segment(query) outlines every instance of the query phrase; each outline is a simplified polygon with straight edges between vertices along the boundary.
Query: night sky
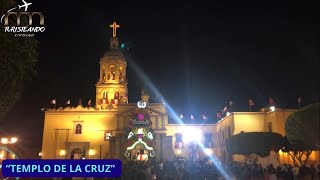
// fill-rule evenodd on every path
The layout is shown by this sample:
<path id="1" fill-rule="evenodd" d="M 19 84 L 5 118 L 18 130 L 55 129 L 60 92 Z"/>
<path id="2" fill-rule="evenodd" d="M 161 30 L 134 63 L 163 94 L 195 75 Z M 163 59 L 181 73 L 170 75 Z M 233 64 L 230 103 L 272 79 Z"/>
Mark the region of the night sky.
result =
<path id="1" fill-rule="evenodd" d="M 43 114 L 39 109 L 50 106 L 50 100 L 56 98 L 58 106 L 64 105 L 70 98 L 74 106 L 81 97 L 85 103 L 89 99 L 95 100 L 95 84 L 99 77 L 99 60 L 108 48 L 112 30 L 109 26 L 114 20 L 121 26 L 117 33 L 120 42 L 126 43 L 129 66 L 127 72 L 129 95 L 129 102 L 135 102 L 140 99 L 140 90 L 145 87 L 149 92 L 153 101 L 157 101 L 157 96 L 137 74 L 131 63 L 135 62 L 142 70 L 176 112 L 200 117 L 204 113 L 212 122 L 216 121 L 216 112 L 229 104 L 229 100 L 233 99 L 235 111 L 248 111 L 248 99 L 255 100 L 256 110 L 266 106 L 268 97 L 272 97 L 279 108 L 298 108 L 297 98 L 302 95 L 305 104 L 315 102 L 320 94 L 320 27 L 319 4 L 302 2 L 296 4 L 276 1 L 264 3 L 260 2 L 233 3 L 229 1 L 208 4 L 179 2 L 165 4 L 160 1 L 147 4 L 138 4 L 134 1 L 64 1 L 60 0 L 46 1 L 34 0 L 30 10 L 44 12 L 46 32 L 35 35 L 39 41 L 39 62 L 37 66 L 37 75 L 31 83 L 27 84 L 23 97 L 6 117 L 6 126 L 9 132 L 17 133 L 25 140 L 37 146 L 41 145 L 43 122 Z"/>

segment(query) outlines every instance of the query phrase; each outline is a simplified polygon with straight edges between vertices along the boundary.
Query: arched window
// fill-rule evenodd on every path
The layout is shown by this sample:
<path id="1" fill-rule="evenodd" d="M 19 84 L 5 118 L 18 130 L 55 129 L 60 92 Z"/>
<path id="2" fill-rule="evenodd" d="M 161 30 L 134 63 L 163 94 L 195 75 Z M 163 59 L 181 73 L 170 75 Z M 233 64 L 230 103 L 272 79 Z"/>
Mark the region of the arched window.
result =
<path id="1" fill-rule="evenodd" d="M 183 148 L 182 134 L 180 133 L 176 133 L 176 139 L 175 148 L 179 148 L 179 149 Z"/>
<path id="2" fill-rule="evenodd" d="M 82 134 L 82 128 L 81 124 L 77 124 L 76 127 L 75 135 L 76 134 Z"/>
<path id="3" fill-rule="evenodd" d="M 124 81 L 123 72 L 124 69 L 123 66 L 119 66 L 119 80 L 120 82 Z"/>
<path id="4" fill-rule="evenodd" d="M 102 80 L 104 83 L 106 79 L 107 79 L 105 71 L 105 67 L 106 69 L 105 65 L 103 65 L 101 70 L 102 74 Z"/>
<path id="5" fill-rule="evenodd" d="M 272 122 L 268 122 L 268 132 L 272 132 Z"/>
<path id="6" fill-rule="evenodd" d="M 114 94 L 114 99 L 119 99 L 119 91 L 115 91 Z"/>
<path id="7" fill-rule="evenodd" d="M 109 68 L 109 76 L 108 80 L 115 80 L 115 66 L 114 65 L 110 65 Z"/>
<path id="8" fill-rule="evenodd" d="M 107 93 L 108 92 L 103 92 L 103 99 L 107 99 L 108 98 Z"/>

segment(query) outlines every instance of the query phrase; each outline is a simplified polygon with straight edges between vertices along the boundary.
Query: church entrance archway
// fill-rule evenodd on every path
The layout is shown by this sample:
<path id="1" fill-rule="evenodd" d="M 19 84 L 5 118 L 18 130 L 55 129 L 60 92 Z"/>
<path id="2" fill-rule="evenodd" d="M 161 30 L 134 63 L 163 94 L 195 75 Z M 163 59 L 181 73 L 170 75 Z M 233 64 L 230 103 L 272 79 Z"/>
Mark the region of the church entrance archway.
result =
<path id="1" fill-rule="evenodd" d="M 131 150 L 130 155 L 131 155 L 130 159 L 131 157 L 131 160 L 141 161 L 145 161 L 149 160 L 149 151 L 141 144 L 137 144 L 139 145 L 136 145 L 135 149 Z"/>
<path id="2" fill-rule="evenodd" d="M 81 159 L 83 156 L 84 152 L 82 151 L 78 148 L 77 148 L 71 151 L 71 157 L 69 158 L 74 159 Z"/>

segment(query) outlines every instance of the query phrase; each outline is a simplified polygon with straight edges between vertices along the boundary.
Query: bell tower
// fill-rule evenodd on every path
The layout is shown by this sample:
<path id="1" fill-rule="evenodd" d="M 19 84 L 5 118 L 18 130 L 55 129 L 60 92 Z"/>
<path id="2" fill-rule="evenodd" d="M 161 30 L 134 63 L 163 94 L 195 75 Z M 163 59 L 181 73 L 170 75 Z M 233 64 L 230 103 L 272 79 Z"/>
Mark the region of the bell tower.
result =
<path id="1" fill-rule="evenodd" d="M 113 30 L 113 35 L 110 39 L 110 45 L 109 49 L 105 52 L 104 56 L 100 60 L 100 76 L 98 81 L 96 85 L 96 108 L 103 110 L 107 110 L 117 109 L 117 105 L 123 103 L 128 103 L 126 69 L 127 64 L 124 57 L 123 53 L 118 48 L 119 43 L 118 39 L 116 35 L 116 31 L 120 26 L 115 22 L 110 26 Z"/>

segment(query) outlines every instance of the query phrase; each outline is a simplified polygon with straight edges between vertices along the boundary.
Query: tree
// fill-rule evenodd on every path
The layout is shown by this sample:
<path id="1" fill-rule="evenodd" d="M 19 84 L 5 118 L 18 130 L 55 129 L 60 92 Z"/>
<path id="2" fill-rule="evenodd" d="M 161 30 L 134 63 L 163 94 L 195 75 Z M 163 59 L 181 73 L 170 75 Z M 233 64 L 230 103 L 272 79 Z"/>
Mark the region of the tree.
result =
<path id="1" fill-rule="evenodd" d="M 320 107 L 320 103 L 316 103 L 311 105 L 310 105 L 300 109 L 294 113 L 289 116 L 286 121 L 285 127 L 287 142 L 285 146 L 285 149 L 291 157 L 295 165 L 304 165 L 308 162 L 309 157 L 313 150 L 320 150 L 319 139 L 320 134 L 319 133 L 319 125 Z"/>
<path id="2" fill-rule="evenodd" d="M 246 133 L 242 133 L 235 135 L 231 136 L 227 141 L 227 151 L 232 154 L 239 154 L 248 155 L 253 153 L 258 155 L 262 157 L 268 156 L 270 154 L 270 150 L 278 151 L 282 146 L 282 137 L 280 134 L 269 132 L 250 132 Z"/>
<path id="3" fill-rule="evenodd" d="M 30 80 L 35 73 L 35 67 L 37 60 L 37 54 L 36 50 L 37 46 L 37 42 L 35 38 L 29 37 L 15 37 L 13 34 L 4 32 L 3 27 L 4 26 L 0 26 L 1 30 L 0 31 L 0 86 L 1 91 L 0 96 L 0 122 L 8 110 L 13 107 L 22 94 L 25 83 Z M 1 15 L 11 8 L 16 5 L 10 0 L 0 0 L 0 13 Z M 26 19 L 22 19 L 22 23 L 23 21 Z"/>

